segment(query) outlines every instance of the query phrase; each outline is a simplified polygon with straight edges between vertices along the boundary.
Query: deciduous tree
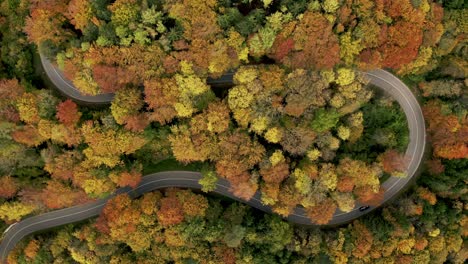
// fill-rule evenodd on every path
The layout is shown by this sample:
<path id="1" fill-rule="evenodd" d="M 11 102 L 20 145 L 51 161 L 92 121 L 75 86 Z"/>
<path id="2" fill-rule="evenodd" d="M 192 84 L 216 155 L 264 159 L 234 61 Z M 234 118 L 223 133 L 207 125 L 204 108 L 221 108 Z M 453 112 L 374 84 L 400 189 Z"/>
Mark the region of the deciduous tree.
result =
<path id="1" fill-rule="evenodd" d="M 93 12 L 91 3 L 89 1 L 81 0 L 71 0 L 68 5 L 67 16 L 70 20 L 70 21 L 75 27 L 77 29 L 84 31 L 86 27 L 90 22 L 93 16 Z"/>
<path id="2" fill-rule="evenodd" d="M 434 148 L 434 155 L 440 157 L 450 159 L 464 158 L 468 156 L 468 143 L 467 139 L 468 131 L 468 124 L 467 120 L 463 120 L 460 122 L 458 118 L 453 114 L 444 116 L 441 111 L 441 106 L 439 101 L 431 101 L 423 107 L 423 113 L 429 124 L 428 131 L 432 137 L 432 144 Z"/>
<path id="3" fill-rule="evenodd" d="M 138 205 L 138 202 L 132 201 L 129 196 L 124 194 L 125 195 L 119 195 L 112 199 L 107 203 L 97 221 L 96 227 L 102 232 L 108 234 L 116 241 L 124 242 L 136 252 L 141 252 L 150 248 L 151 242 L 151 236 L 149 231 L 144 226 L 150 228 L 154 227 L 154 221 L 147 217 L 144 217 Z"/>
<path id="4" fill-rule="evenodd" d="M 72 101 L 69 99 L 57 105 L 57 113 L 56 115 L 58 120 L 62 123 L 67 126 L 73 126 L 77 124 L 80 119 L 81 115 L 76 104 Z"/>
<path id="5" fill-rule="evenodd" d="M 89 201 L 89 199 L 85 193 L 81 190 L 75 190 L 56 180 L 52 180 L 47 183 L 47 187 L 42 191 L 41 196 L 42 201 L 48 208 L 53 209 L 58 209 L 68 207 Z"/>
<path id="6" fill-rule="evenodd" d="M 418 197 L 426 201 L 431 205 L 435 205 L 437 202 L 437 196 L 428 189 L 423 187 L 419 187 L 417 190 Z"/>
<path id="7" fill-rule="evenodd" d="M 161 205 L 157 213 L 158 220 L 161 225 L 165 226 L 169 226 L 181 223 L 184 219 L 183 207 L 180 201 L 175 197 L 166 197 L 161 199 L 161 202 L 160 200 Z"/>
<path id="8" fill-rule="evenodd" d="M 189 40 L 199 39 L 212 40 L 217 33 L 220 33 L 221 29 L 216 22 L 216 13 L 213 11 L 216 5 L 216 1 L 211 0 L 207 1 L 195 0 L 182 0 L 184 1 L 170 2 L 166 3 L 166 7 L 169 11 L 169 16 L 174 18 L 180 21 L 184 29 L 184 37 Z"/>
<path id="9" fill-rule="evenodd" d="M 423 91 L 423 96 L 428 97 L 434 97 L 432 96 L 443 97 L 452 98 L 457 97 L 461 95 L 464 84 L 462 82 L 458 82 L 453 80 L 436 80 L 429 82 L 423 82 L 419 84 L 419 88 Z"/>
<path id="10" fill-rule="evenodd" d="M 340 47 L 337 38 L 332 29 L 332 25 L 321 13 L 306 11 L 299 22 L 294 21 L 285 25 L 283 30 L 277 36 L 272 48 L 272 53 L 271 57 L 278 61 L 290 67 L 296 68 L 317 69 L 329 69 L 339 62 Z"/>
<path id="11" fill-rule="evenodd" d="M 406 170 L 408 166 L 408 163 L 409 159 L 402 154 L 397 152 L 396 150 L 389 150 L 384 153 L 382 158 L 383 168 L 384 172 L 386 172 L 393 175 L 394 176 L 406 176 Z"/>
<path id="12" fill-rule="evenodd" d="M 39 113 L 38 104 L 38 100 L 36 96 L 34 94 L 30 93 L 24 93 L 18 100 L 16 104 L 17 109 L 18 109 L 21 120 L 29 124 L 33 124 L 38 122 L 40 120 Z"/>
<path id="13" fill-rule="evenodd" d="M 128 171 L 124 171 L 110 174 L 109 177 L 117 186 L 122 187 L 129 186 L 133 188 L 136 188 L 140 182 L 142 178 L 142 174 L 141 171 L 142 167 L 140 166 L 136 166 L 136 167 Z"/>
<path id="14" fill-rule="evenodd" d="M 187 125 L 182 124 L 177 126 L 172 127 L 172 133 L 168 138 L 171 143 L 171 148 L 174 155 L 177 160 L 181 162 L 187 163 L 195 161 L 206 161 L 207 159 L 214 158 L 213 154 L 215 153 L 216 142 L 216 138 L 212 136 L 205 133 L 196 134 L 191 132 Z"/>
<path id="15" fill-rule="evenodd" d="M 49 40 L 56 44 L 58 44 L 71 36 L 70 32 L 62 27 L 65 21 L 64 17 L 59 13 L 57 13 L 50 9 L 54 6 L 52 6 L 45 8 L 33 8 L 30 15 L 26 20 L 25 31 L 27 33 L 29 40 L 30 40 L 38 45 L 45 41 Z"/>
<path id="16" fill-rule="evenodd" d="M 112 11 L 111 21 L 116 25 L 128 26 L 131 22 L 136 22 L 140 15 L 139 8 L 138 4 L 136 0 L 116 0 L 113 4 L 109 6 L 109 10 Z"/>
<path id="17" fill-rule="evenodd" d="M 11 121 L 15 122 L 19 122 L 19 116 L 18 111 L 15 106 L 15 102 L 19 99 L 24 92 L 24 87 L 15 79 L 4 79 L 0 81 L 0 118 L 4 118 Z"/>
<path id="18" fill-rule="evenodd" d="M 355 235 L 356 240 L 355 243 L 355 247 L 352 253 L 355 257 L 359 258 L 363 258 L 364 257 L 368 254 L 371 249 L 373 242 L 373 238 L 372 234 L 365 225 L 358 221 L 355 221 L 353 224 Z"/>
<path id="19" fill-rule="evenodd" d="M 284 161 L 282 161 L 274 165 L 270 164 L 261 166 L 259 172 L 262 177 L 263 180 L 268 183 L 280 183 L 286 178 L 289 176 L 289 168 L 288 164 Z"/>
<path id="20" fill-rule="evenodd" d="M 36 206 L 35 206 L 31 204 L 27 204 L 20 202 L 6 202 L 1 205 L 0 206 L 0 219 L 1 219 L 8 223 L 11 223 L 15 221 L 19 221 L 22 217 L 27 215 L 31 213 L 35 210 L 36 210 Z"/>
<path id="21" fill-rule="evenodd" d="M 374 192 L 378 192 L 378 187 L 379 189 L 380 183 L 378 177 L 378 172 L 375 168 L 368 166 L 365 162 L 357 160 L 353 160 L 348 158 L 343 158 L 345 159 L 341 159 L 339 164 L 337 167 L 336 171 L 340 178 L 343 177 L 349 177 L 353 179 L 353 182 L 357 187 L 362 186 L 367 186 L 371 188 Z"/>
<path id="22" fill-rule="evenodd" d="M 179 200 L 182 205 L 184 215 L 188 217 L 205 217 L 207 210 L 209 206 L 207 198 L 201 195 L 196 194 L 189 190 L 178 190 L 176 194 L 177 199 Z"/>
<path id="23" fill-rule="evenodd" d="M 101 165 L 106 165 L 110 167 L 116 166 L 120 161 L 120 155 L 131 154 L 142 147 L 147 141 L 140 135 L 122 130 L 115 130 L 105 129 L 101 126 L 87 121 L 81 128 L 84 137 L 84 141 L 89 145 L 83 152 L 87 159 L 86 164 L 92 167 L 95 167 Z"/>
<path id="24" fill-rule="evenodd" d="M 126 129 L 133 132 L 141 132 L 145 130 L 145 129 L 151 122 L 149 118 L 149 115 L 146 111 L 145 113 L 141 113 L 136 115 L 128 116 L 125 120 L 125 129 Z"/>
<path id="25" fill-rule="evenodd" d="M 143 102 L 140 91 L 136 88 L 125 88 L 117 91 L 110 107 L 112 115 L 118 124 L 124 124 L 127 118 L 131 116 L 135 116 L 143 106 Z"/>
<path id="26" fill-rule="evenodd" d="M 369 185 L 367 186 L 362 186 L 358 187 L 354 190 L 354 194 L 358 197 L 358 199 L 361 203 L 373 206 L 380 206 L 384 198 L 385 190 L 381 187 L 376 193 L 374 189 L 375 187 Z"/>
<path id="27" fill-rule="evenodd" d="M 19 186 L 16 179 L 11 177 L 12 176 L 2 176 L 4 177 L 0 177 L 0 197 L 5 198 L 10 198 L 14 196 L 17 192 L 19 190 Z"/>
<path id="28" fill-rule="evenodd" d="M 165 78 L 161 79 L 149 80 L 144 83 L 145 91 L 145 101 L 153 112 L 151 116 L 151 119 L 160 123 L 164 124 L 171 121 L 177 114 L 177 112 L 174 106 L 177 101 L 179 94 L 176 81 L 171 78 Z"/>
<path id="29" fill-rule="evenodd" d="M 242 174 L 233 173 L 226 171 L 218 171 L 224 161 L 227 166 L 229 160 L 233 165 L 230 169 L 241 172 L 243 167 L 246 170 L 251 168 L 262 160 L 265 150 L 263 146 L 258 141 L 251 139 L 247 133 L 238 130 L 226 135 L 220 137 L 219 147 L 220 151 L 220 158 L 217 162 L 217 170 L 220 175 L 229 179 L 231 179 L 237 175 Z M 235 169 L 236 165 L 241 167 Z"/>
<path id="30" fill-rule="evenodd" d="M 337 208 L 337 206 L 333 200 L 329 198 L 321 202 L 315 206 L 308 208 L 306 208 L 306 212 L 309 218 L 315 223 L 320 225 L 321 224 L 326 224 L 332 219 L 335 212 Z"/>
<path id="31" fill-rule="evenodd" d="M 36 256 L 40 247 L 39 242 L 36 240 L 31 240 L 27 245 L 24 251 L 25 254 L 28 259 L 33 260 Z"/>
<path id="32" fill-rule="evenodd" d="M 45 141 L 45 139 L 34 126 L 28 125 L 30 126 L 25 126 L 18 129 L 12 133 L 12 137 L 16 142 L 24 144 L 27 146 L 32 147 L 38 146 Z"/>

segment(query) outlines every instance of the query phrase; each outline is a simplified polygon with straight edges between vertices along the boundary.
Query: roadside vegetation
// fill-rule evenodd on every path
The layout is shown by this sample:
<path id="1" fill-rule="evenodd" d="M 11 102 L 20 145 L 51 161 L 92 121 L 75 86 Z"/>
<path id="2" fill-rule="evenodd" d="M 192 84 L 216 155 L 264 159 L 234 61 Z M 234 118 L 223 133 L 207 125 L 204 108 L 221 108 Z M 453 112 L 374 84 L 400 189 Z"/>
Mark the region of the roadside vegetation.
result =
<path id="1" fill-rule="evenodd" d="M 395 1 L 215 0 L 92 0 L 0 0 L 0 230 L 27 216 L 83 203 L 106 196 L 120 187 L 137 185 L 145 174 L 168 170 L 203 171 L 203 191 L 212 190 L 218 177 L 228 179 L 235 195 L 247 200 L 260 190 L 262 203 L 272 207 L 276 214 L 268 215 L 238 203 L 187 190 L 171 189 L 147 194 L 133 201 L 124 195 L 112 199 L 97 219 L 26 239 L 9 256 L 10 263 L 167 263 L 422 263 L 463 263 L 466 258 L 468 155 L 467 26 L 468 10 L 463 1 L 399 0 Z M 313 223 L 327 224 L 337 209 L 348 213 L 357 202 L 378 206 L 383 196 L 382 182 L 390 176 L 406 177 L 404 153 L 409 140 L 406 118 L 396 102 L 367 85 L 367 79 L 359 72 L 376 68 L 389 69 L 408 83 L 421 97 L 431 152 L 416 186 L 388 205 L 337 229 L 303 229 L 280 219 L 302 205 Z M 116 93 L 110 107 L 96 108 L 80 106 L 46 88 L 33 68 L 33 54 L 36 50 L 49 57 L 84 94 Z M 236 71 L 233 85 L 221 93 L 208 85 L 206 80 Z"/>

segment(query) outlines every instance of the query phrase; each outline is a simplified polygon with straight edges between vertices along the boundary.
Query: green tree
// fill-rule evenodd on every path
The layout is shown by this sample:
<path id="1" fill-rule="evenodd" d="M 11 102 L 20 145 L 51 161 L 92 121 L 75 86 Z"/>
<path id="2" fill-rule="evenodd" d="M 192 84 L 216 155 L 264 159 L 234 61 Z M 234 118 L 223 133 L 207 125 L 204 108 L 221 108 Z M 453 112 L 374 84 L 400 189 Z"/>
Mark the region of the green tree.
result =
<path id="1" fill-rule="evenodd" d="M 315 112 L 313 121 L 311 123 L 311 128 L 318 132 L 323 132 L 331 129 L 335 127 L 339 121 L 340 115 L 337 111 L 333 109 L 329 110 L 321 109 L 319 109 Z"/>
<path id="2" fill-rule="evenodd" d="M 230 247 L 237 247 L 240 245 L 246 234 L 246 229 L 240 225 L 235 225 L 231 227 L 233 228 L 228 229 L 225 234 L 223 238 L 223 240 L 229 248 Z"/>
<path id="3" fill-rule="evenodd" d="M 202 187 L 202 191 L 207 192 L 209 192 L 215 190 L 217 181 L 218 181 L 218 177 L 214 169 L 208 167 L 204 167 L 201 172 L 202 174 L 202 179 L 199 180 L 199 182 Z"/>

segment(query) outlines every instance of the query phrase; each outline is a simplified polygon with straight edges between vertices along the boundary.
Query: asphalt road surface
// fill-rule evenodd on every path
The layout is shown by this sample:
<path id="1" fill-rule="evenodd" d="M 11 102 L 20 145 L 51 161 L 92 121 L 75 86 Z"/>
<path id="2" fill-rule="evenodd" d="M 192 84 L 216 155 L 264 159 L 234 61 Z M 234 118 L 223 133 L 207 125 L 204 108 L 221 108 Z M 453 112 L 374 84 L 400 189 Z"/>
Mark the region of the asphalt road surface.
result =
<path id="1" fill-rule="evenodd" d="M 143 178 L 141 183 L 134 189 L 127 187 L 117 190 L 115 194 L 95 202 L 54 211 L 27 218 L 11 226 L 4 232 L 0 247 L 0 260 L 5 261 L 8 254 L 23 237 L 35 232 L 87 219 L 99 215 L 104 206 L 108 200 L 118 194 L 127 193 L 134 198 L 151 191 L 169 187 L 174 187 L 202 189 L 198 181 L 201 177 L 201 173 L 182 171 L 167 171 L 148 175 Z M 405 113 L 409 125 L 410 140 L 405 154 L 410 158 L 407 169 L 407 177 L 401 178 L 392 176 L 382 185 L 385 190 L 384 202 L 393 198 L 410 183 L 424 157 L 426 139 L 424 118 L 418 101 L 408 87 L 395 76 L 385 70 L 374 70 L 367 72 L 363 72 L 369 79 L 371 84 L 381 89 L 396 99 Z M 105 104 L 112 101 L 113 95 L 109 94 L 94 96 L 83 96 L 48 60 L 41 58 L 45 72 L 54 85 L 67 96 L 80 102 L 99 104 Z M 271 208 L 262 204 L 260 200 L 261 195 L 258 191 L 250 201 L 241 200 L 229 193 L 230 183 L 223 179 L 219 179 L 214 192 L 249 205 L 265 212 L 271 213 Z M 363 211 L 358 208 L 366 205 L 357 203 L 354 209 L 349 212 L 336 211 L 333 218 L 327 225 L 336 225 L 346 223 L 371 211 L 377 207 L 371 207 Z M 307 217 L 303 208 L 298 207 L 286 220 L 301 225 L 314 225 Z M 232 82 L 232 74 L 228 74 L 217 80 L 210 79 L 208 83 L 215 86 Z"/>

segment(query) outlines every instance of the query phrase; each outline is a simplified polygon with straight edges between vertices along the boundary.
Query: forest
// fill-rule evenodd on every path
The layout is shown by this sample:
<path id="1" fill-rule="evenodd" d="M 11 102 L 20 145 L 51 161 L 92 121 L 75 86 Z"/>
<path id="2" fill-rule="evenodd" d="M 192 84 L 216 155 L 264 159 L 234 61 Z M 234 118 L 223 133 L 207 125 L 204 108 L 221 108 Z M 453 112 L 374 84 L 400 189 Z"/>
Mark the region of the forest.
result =
<path id="1" fill-rule="evenodd" d="M 406 263 L 464 263 L 468 257 L 468 192 L 466 187 L 468 180 L 468 4 L 461 0 L 60 0 L 0 0 L 0 232 L 21 219 L 107 197 L 120 187 L 136 187 L 146 174 L 172 170 L 202 171 L 202 191 L 173 188 L 148 193 L 135 200 L 124 194 L 110 199 L 99 217 L 27 237 L 9 255 L 7 263 Z M 336 211 L 351 212 L 357 203 L 380 207 L 385 189 L 381 186 L 390 176 L 407 177 L 404 170 L 408 157 L 404 155 L 409 139 L 406 117 L 396 101 L 369 84 L 362 71 L 385 69 L 393 73 L 409 86 L 421 104 L 426 124 L 428 152 L 417 181 L 399 197 L 350 223 L 335 227 L 325 227 Z M 84 105 L 67 98 L 49 84 L 40 70 L 39 53 L 53 62 L 83 95 L 116 93 L 110 105 Z M 262 204 L 271 206 L 273 214 L 266 214 L 241 203 L 211 194 L 219 177 L 228 180 L 235 196 L 248 201 L 259 190 Z M 314 227 L 299 226 L 284 220 L 298 206 L 303 206 Z M 232 87 L 211 87 L 208 80 L 234 73 Z"/>

